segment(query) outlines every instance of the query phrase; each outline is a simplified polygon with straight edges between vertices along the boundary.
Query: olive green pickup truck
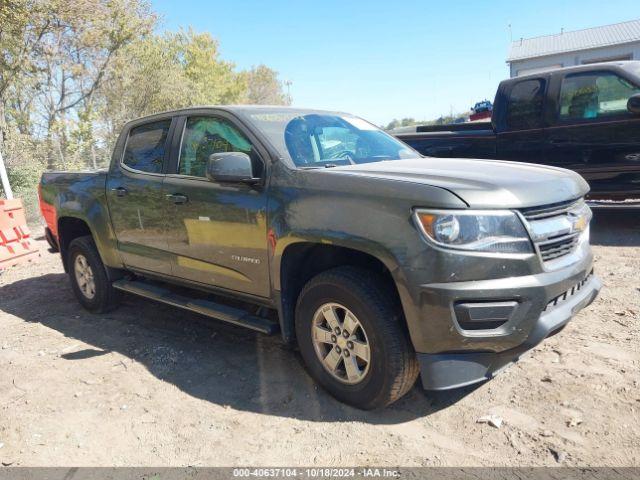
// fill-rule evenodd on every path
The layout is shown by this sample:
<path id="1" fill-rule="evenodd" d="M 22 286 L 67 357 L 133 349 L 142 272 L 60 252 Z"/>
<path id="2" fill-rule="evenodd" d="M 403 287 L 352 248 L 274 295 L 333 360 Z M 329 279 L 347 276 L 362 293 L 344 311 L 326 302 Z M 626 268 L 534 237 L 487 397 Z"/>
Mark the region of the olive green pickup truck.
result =
<path id="1" fill-rule="evenodd" d="M 339 400 L 363 409 L 387 406 L 410 390 L 420 374 L 424 388 L 441 391 L 487 380 L 548 336 L 561 330 L 574 314 L 594 300 L 602 285 L 593 272 L 589 235 L 590 210 L 583 199 L 589 187 L 578 174 L 559 168 L 501 161 L 427 158 L 360 118 L 342 113 L 280 107 L 235 106 L 190 108 L 146 117 L 127 123 L 118 139 L 108 170 L 76 173 L 56 172 L 43 174 L 40 189 L 41 208 L 47 222 L 47 237 L 59 251 L 78 301 L 91 312 L 104 312 L 115 307 L 124 291 L 269 334 L 280 332 L 284 341 L 298 345 L 310 375 Z"/>

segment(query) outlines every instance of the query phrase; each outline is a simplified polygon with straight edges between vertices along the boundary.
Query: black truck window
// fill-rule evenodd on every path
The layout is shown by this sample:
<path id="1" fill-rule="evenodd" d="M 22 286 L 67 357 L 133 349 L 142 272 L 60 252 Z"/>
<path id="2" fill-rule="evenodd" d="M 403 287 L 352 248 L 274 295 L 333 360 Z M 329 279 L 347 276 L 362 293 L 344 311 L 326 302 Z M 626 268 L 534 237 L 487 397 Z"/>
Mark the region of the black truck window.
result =
<path id="1" fill-rule="evenodd" d="M 252 159 L 255 175 L 256 163 L 252 145 L 245 135 L 224 119 L 212 117 L 188 117 L 182 140 L 178 170 L 178 174 L 200 177 L 204 177 L 209 156 L 214 153 L 235 152 L 242 152 L 248 154 Z"/>
<path id="2" fill-rule="evenodd" d="M 559 116 L 560 120 L 572 120 L 595 119 L 602 117 L 614 116 L 627 113 L 627 102 L 630 96 L 640 92 L 640 89 L 615 73 L 602 71 L 568 75 L 562 81 L 560 97 L 560 109 Z"/>
<path id="3" fill-rule="evenodd" d="M 516 83 L 511 90 L 508 103 L 507 116 L 507 125 L 510 130 L 530 129 L 542 127 L 542 114 L 544 95 L 544 80 L 540 79 L 535 79 L 531 80 L 526 80 Z"/>
<path id="4" fill-rule="evenodd" d="M 162 168 L 166 141 L 171 121 L 171 119 L 145 124 L 134 128 L 129 132 L 122 163 L 132 169 L 147 173 L 162 173 Z"/>

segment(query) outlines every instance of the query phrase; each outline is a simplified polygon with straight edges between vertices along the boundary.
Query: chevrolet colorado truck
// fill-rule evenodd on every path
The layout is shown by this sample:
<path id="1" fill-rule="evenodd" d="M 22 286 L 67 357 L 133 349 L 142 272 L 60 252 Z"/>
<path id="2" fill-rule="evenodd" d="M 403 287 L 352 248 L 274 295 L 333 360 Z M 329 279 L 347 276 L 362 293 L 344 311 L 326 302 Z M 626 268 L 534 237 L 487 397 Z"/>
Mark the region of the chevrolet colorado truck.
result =
<path id="1" fill-rule="evenodd" d="M 123 291 L 269 334 L 280 332 L 285 342 L 297 344 L 310 375 L 339 400 L 363 409 L 384 407 L 407 393 L 420 373 L 425 389 L 450 389 L 487 380 L 544 339 L 562 329 L 574 314 L 594 300 L 602 285 L 594 274 L 589 239 L 590 208 L 583 202 L 589 186 L 577 173 L 558 168 L 497 161 L 427 158 L 359 117 L 341 113 L 280 107 L 229 106 L 190 108 L 146 117 L 127 123 L 117 141 L 109 168 L 103 171 L 44 173 L 40 187 L 40 201 L 50 237 L 59 250 L 78 302 L 94 313 L 115 308 Z"/>
<path id="2" fill-rule="evenodd" d="M 495 99 L 491 122 L 483 122 L 449 125 L 406 127 L 394 130 L 397 137 L 425 155 L 440 157 L 488 158 L 544 164 L 574 170 L 583 176 L 591 186 L 589 199 L 604 206 L 637 207 L 631 201 L 640 199 L 640 61 L 626 61 L 562 68 L 540 73 L 508 79 L 500 83 Z"/>

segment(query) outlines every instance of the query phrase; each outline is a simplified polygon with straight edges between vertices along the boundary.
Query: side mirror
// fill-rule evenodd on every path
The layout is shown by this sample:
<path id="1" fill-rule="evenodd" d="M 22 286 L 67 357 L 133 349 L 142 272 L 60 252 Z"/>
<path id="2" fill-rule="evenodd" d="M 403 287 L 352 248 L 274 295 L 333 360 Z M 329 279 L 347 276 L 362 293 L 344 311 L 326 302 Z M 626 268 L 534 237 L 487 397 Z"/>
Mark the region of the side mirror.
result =
<path id="1" fill-rule="evenodd" d="M 627 105 L 627 110 L 631 113 L 636 114 L 640 114 L 640 93 L 632 95 L 628 100 Z"/>
<path id="2" fill-rule="evenodd" d="M 208 159 L 206 171 L 206 177 L 211 181 L 229 183 L 245 183 L 252 184 L 260 182 L 260 178 L 254 178 L 251 159 L 248 155 L 242 152 L 226 152 L 222 153 L 211 154 Z"/>

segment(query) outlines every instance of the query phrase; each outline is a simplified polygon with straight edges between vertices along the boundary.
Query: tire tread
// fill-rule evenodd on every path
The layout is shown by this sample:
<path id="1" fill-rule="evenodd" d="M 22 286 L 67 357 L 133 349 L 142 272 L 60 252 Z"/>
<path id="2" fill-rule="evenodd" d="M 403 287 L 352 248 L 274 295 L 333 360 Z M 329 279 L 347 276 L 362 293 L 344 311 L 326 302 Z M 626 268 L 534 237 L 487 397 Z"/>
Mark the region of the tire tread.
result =
<path id="1" fill-rule="evenodd" d="M 364 408 L 370 409 L 388 406 L 406 394 L 414 385 L 419 373 L 419 366 L 412 345 L 404 328 L 401 307 L 397 305 L 380 275 L 361 268 L 350 266 L 344 266 L 331 269 L 319 274 L 307 283 L 298 297 L 298 305 L 308 291 L 320 284 L 330 283 L 355 292 L 364 302 L 369 304 L 375 311 L 380 312 L 380 317 L 388 321 L 383 321 L 379 327 L 383 330 L 378 334 L 386 340 L 385 348 L 389 349 L 389 370 L 392 374 L 389 387 L 383 389 L 380 397 L 372 399 Z"/>

